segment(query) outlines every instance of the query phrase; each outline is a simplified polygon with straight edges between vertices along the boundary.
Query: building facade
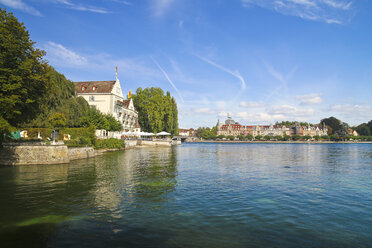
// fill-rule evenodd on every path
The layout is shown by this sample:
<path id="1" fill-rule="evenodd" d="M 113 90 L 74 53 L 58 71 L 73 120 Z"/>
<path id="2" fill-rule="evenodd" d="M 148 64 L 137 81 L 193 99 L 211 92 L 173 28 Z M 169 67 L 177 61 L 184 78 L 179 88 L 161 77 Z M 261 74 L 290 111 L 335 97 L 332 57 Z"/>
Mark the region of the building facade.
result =
<path id="1" fill-rule="evenodd" d="M 181 136 L 190 137 L 195 136 L 195 130 L 192 128 L 188 129 L 180 128 L 179 131 L 179 135 Z"/>
<path id="2" fill-rule="evenodd" d="M 123 125 L 123 131 L 141 131 L 138 122 L 138 113 L 135 108 L 132 98 L 125 99 L 118 79 L 116 76 L 116 81 L 93 81 L 75 82 L 75 88 L 78 96 L 82 96 L 88 103 L 91 107 L 100 110 L 102 113 L 111 115 Z"/>
<path id="3" fill-rule="evenodd" d="M 290 136 L 297 135 L 303 136 L 308 135 L 312 137 L 318 135 L 316 136 L 320 136 L 327 135 L 328 130 L 324 124 L 323 127 L 317 126 L 319 125 L 313 126 L 301 126 L 297 125 L 297 126 L 288 127 L 281 125 L 254 125 L 250 126 L 246 125 L 242 125 L 228 117 L 228 118 L 223 125 L 219 120 L 216 127 L 217 132 L 217 136 L 221 135 L 228 136 L 233 136 L 244 135 L 242 136 L 251 135 L 254 137 L 259 136 L 282 136 L 282 137 L 286 135 Z"/>

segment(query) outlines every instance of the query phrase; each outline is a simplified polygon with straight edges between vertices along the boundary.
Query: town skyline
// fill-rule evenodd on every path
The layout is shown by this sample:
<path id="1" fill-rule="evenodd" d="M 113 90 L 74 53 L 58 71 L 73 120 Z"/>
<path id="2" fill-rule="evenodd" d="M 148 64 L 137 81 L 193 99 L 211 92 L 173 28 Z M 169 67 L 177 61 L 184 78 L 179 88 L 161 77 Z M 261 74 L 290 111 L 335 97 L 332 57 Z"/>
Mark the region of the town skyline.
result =
<path id="1" fill-rule="evenodd" d="M 130 90 L 134 93 L 138 87 L 159 87 L 175 96 L 179 110 L 179 126 L 185 128 L 216 125 L 217 119 L 224 120 L 229 112 L 237 122 L 248 124 L 268 124 L 286 120 L 318 123 L 323 118 L 333 116 L 353 126 L 370 120 L 372 115 L 371 85 L 372 71 L 372 55 L 369 48 L 372 38 L 368 24 L 372 21 L 369 12 L 372 6 L 369 1 L 313 0 L 301 1 L 285 0 L 280 7 L 277 1 L 264 1 L 246 0 L 205 2 L 161 0 L 153 1 L 90 1 L 89 5 L 83 1 L 47 0 L 36 2 L 0 0 L 0 6 L 14 13 L 16 17 L 28 27 L 32 40 L 36 41 L 36 46 L 48 52 L 46 57 L 50 64 L 72 81 L 105 80 L 115 80 L 115 66 L 118 66 L 118 74 L 124 94 Z"/>

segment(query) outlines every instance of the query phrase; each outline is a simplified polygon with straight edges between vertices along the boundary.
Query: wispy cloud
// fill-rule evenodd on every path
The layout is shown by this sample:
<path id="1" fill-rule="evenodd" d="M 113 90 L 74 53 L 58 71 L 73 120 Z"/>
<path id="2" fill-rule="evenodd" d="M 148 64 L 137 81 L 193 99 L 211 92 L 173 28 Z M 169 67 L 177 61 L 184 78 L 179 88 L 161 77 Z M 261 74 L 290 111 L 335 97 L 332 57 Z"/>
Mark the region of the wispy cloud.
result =
<path id="1" fill-rule="evenodd" d="M 60 44 L 50 41 L 46 43 L 47 44 L 43 47 L 47 52 L 47 57 L 53 65 L 69 65 L 73 67 L 78 66 L 84 66 L 88 64 L 88 60 L 83 56 L 80 55 Z"/>
<path id="2" fill-rule="evenodd" d="M 119 3 L 129 6 L 133 6 L 133 3 L 129 1 L 121 0 L 113 0 L 111 1 Z"/>
<path id="3" fill-rule="evenodd" d="M 151 0 L 152 3 L 152 7 L 153 13 L 156 17 L 160 17 L 164 15 L 169 10 L 171 6 L 175 1 L 173 0 Z"/>
<path id="4" fill-rule="evenodd" d="M 263 102 L 256 102 L 252 101 L 246 102 L 243 101 L 239 103 L 239 106 L 245 108 L 259 108 L 264 107 L 267 105 Z"/>
<path id="5" fill-rule="evenodd" d="M 338 0 L 241 0 L 243 6 L 248 7 L 253 6 L 257 6 L 275 11 L 282 14 L 292 16 L 296 16 L 304 19 L 318 21 L 322 21 L 326 23 L 342 24 L 350 16 L 353 2 L 352 1 Z"/>
<path id="6" fill-rule="evenodd" d="M 321 94 L 317 94 L 313 93 L 315 94 L 310 94 L 306 95 L 296 96 L 297 97 L 295 98 L 300 100 L 300 105 L 309 105 L 322 103 L 323 99 L 321 98 Z"/>
<path id="7" fill-rule="evenodd" d="M 273 95 L 277 94 L 281 89 L 284 89 L 286 91 L 288 88 L 288 82 L 292 77 L 297 70 L 297 66 L 294 66 L 292 70 L 286 75 L 285 75 L 277 70 L 271 65 L 265 61 L 263 59 L 263 63 L 266 69 L 267 73 L 281 83 L 277 85 L 277 87 L 272 90 L 266 97 L 266 101 L 270 99 Z"/>
<path id="8" fill-rule="evenodd" d="M 40 16 L 41 16 L 41 14 L 38 10 L 22 1 L 23 0 L 0 0 L 0 3 L 4 4 L 6 6 L 11 8 L 20 10 L 28 13 L 33 15 Z"/>
<path id="9" fill-rule="evenodd" d="M 241 90 L 244 91 L 246 88 L 246 83 L 244 79 L 240 74 L 238 71 L 233 71 L 227 68 L 212 61 L 204 57 L 197 54 L 194 54 L 195 56 L 209 64 L 231 75 L 237 78 L 240 82 L 241 86 Z"/>
<path id="10" fill-rule="evenodd" d="M 178 89 L 170 78 L 169 76 L 165 71 L 153 57 L 151 57 L 151 58 L 155 64 L 156 64 L 159 69 L 163 74 L 168 81 L 177 93 L 183 104 L 184 102 L 184 100 Z"/>
<path id="11" fill-rule="evenodd" d="M 267 112 L 272 115 L 282 115 L 288 118 L 299 117 L 309 117 L 313 115 L 314 115 L 315 111 L 312 109 L 299 109 L 293 106 L 289 105 L 281 105 L 277 106 L 274 106 L 268 109 Z"/>
<path id="12" fill-rule="evenodd" d="M 147 64 L 148 58 L 116 58 L 108 54 L 84 53 L 78 52 L 61 44 L 50 41 L 40 47 L 47 52 L 46 57 L 51 65 L 56 67 L 62 72 L 66 69 L 77 69 L 81 71 L 87 72 L 86 77 L 84 78 L 71 78 L 74 80 L 87 80 L 87 77 L 91 76 L 88 72 L 101 72 L 105 74 L 109 71 L 114 71 L 116 65 L 120 71 L 125 72 L 125 77 L 135 78 L 137 81 L 140 80 L 151 82 L 153 80 L 157 80 L 162 77 L 161 73 L 154 69 L 149 65 Z"/>
<path id="13" fill-rule="evenodd" d="M 371 105 L 349 104 L 334 104 L 329 107 L 328 112 L 330 112 L 335 115 L 340 115 L 344 120 L 348 120 L 353 123 L 351 124 L 356 124 L 362 122 L 366 122 L 370 120 L 371 120 L 372 112 L 372 107 Z"/>
<path id="14" fill-rule="evenodd" d="M 100 7 L 84 5 L 79 3 L 74 3 L 68 0 L 52 0 L 53 2 L 65 5 L 66 7 L 74 10 L 90 12 L 102 14 L 106 14 L 110 13 L 109 11 L 105 9 Z M 126 2 L 125 0 L 124 2 Z"/>

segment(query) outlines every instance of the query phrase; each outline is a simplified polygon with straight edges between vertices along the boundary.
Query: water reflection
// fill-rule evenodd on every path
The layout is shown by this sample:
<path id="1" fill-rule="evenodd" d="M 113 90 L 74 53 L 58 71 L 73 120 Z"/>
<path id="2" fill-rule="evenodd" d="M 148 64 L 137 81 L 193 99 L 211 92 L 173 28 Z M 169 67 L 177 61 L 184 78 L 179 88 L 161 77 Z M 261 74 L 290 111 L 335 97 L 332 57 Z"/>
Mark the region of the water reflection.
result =
<path id="1" fill-rule="evenodd" d="M 367 247 L 371 242 L 372 182 L 371 145 L 335 145 L 209 144 L 185 144 L 180 147 L 135 149 L 107 154 L 93 159 L 76 161 L 63 165 L 8 167 L 0 168 L 0 211 L 7 214 L 0 215 L 0 243 L 2 247 L 79 247 L 83 244 L 90 247 L 301 247 Z"/>

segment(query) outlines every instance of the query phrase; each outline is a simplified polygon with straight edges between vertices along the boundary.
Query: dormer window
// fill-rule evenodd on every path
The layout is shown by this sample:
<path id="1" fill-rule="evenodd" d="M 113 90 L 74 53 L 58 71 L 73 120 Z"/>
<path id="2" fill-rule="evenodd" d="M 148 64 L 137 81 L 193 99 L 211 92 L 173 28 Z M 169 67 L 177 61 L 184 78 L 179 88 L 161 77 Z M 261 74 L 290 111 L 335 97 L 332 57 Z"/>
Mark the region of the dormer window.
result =
<path id="1" fill-rule="evenodd" d="M 93 86 L 92 89 L 94 91 L 96 91 L 97 87 L 95 86 Z"/>
<path id="2" fill-rule="evenodd" d="M 85 89 L 85 86 L 82 86 L 81 89 L 83 91 L 85 91 L 86 87 Z"/>

